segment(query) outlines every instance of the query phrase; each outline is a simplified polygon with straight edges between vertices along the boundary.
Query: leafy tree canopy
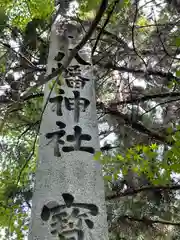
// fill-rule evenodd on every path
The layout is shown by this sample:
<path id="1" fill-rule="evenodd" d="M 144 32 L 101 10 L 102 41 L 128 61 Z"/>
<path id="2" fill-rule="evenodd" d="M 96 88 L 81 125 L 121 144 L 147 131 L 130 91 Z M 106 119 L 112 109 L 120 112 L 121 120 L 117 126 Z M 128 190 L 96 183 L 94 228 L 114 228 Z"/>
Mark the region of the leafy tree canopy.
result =
<path id="1" fill-rule="evenodd" d="M 102 17 L 89 42 L 92 47 L 92 57 L 96 83 L 97 105 L 101 144 L 101 152 L 97 152 L 94 157 L 96 161 L 100 161 L 103 166 L 103 172 L 106 185 L 106 195 L 110 237 L 112 240 L 125 239 L 137 240 L 142 239 L 179 239 L 180 233 L 179 191 L 180 155 L 180 84 L 180 21 L 179 17 L 180 9 L 180 1 L 131 1 L 127 0 L 121 1 L 110 0 L 107 4 L 106 10 Z M 86 30 L 89 28 L 98 11 L 101 1 L 91 0 L 80 0 L 74 5 L 72 1 L 36 0 L 0 0 L 0 107 L 1 111 L 0 122 L 1 135 L 0 176 L 0 226 L 3 233 L 1 239 L 25 239 L 28 229 L 36 163 L 38 156 L 38 133 L 41 120 L 44 83 L 49 45 L 49 38 L 51 27 L 59 15 L 63 15 L 65 19 L 70 20 L 66 13 L 72 6 L 78 6 L 72 18 Z"/>

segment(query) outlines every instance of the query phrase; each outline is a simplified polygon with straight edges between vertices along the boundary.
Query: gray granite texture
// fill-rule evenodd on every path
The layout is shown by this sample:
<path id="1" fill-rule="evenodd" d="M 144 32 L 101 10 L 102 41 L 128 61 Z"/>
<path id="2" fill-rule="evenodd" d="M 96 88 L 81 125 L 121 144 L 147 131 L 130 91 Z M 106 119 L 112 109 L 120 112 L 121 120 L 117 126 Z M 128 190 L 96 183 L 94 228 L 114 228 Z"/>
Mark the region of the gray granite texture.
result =
<path id="1" fill-rule="evenodd" d="M 99 144 L 95 97 L 94 82 L 91 64 L 81 65 L 78 59 L 72 59 L 70 71 L 72 67 L 78 65 L 79 73 L 74 70 L 73 76 L 64 73 L 60 78 L 60 84 L 55 86 L 49 98 L 50 88 L 50 83 L 46 84 L 44 92 L 45 93 L 44 104 L 48 103 L 44 112 L 40 130 L 40 135 L 39 148 L 35 187 L 32 202 L 32 208 L 31 221 L 29 231 L 29 240 L 55 240 L 59 239 L 72 240 L 108 240 L 108 233 L 104 192 L 104 185 L 101 174 L 101 167 L 98 162 L 93 159 L 94 153 L 100 149 Z M 65 55 L 61 62 L 67 57 L 70 51 L 69 49 L 73 48 L 76 41 L 70 37 L 65 41 L 60 41 L 62 38 L 53 27 L 52 31 L 47 70 L 47 74 L 51 73 L 52 68 L 57 68 L 57 62 L 55 59 L 59 52 Z M 87 46 L 78 54 L 86 63 L 90 63 L 89 50 Z M 62 30 L 62 35 L 65 34 Z"/>

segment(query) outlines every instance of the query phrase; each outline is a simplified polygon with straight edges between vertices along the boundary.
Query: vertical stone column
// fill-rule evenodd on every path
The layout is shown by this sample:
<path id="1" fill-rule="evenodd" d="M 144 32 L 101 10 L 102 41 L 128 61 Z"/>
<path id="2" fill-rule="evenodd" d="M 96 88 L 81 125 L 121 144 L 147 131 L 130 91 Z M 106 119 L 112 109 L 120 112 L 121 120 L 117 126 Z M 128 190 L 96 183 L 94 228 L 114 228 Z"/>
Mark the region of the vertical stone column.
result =
<path id="1" fill-rule="evenodd" d="M 86 46 L 73 60 L 68 68 L 62 76 L 58 76 L 57 83 L 49 99 L 50 83 L 46 84 L 45 91 L 44 103 L 48 102 L 43 117 L 40 130 L 39 157 L 37 168 L 35 188 L 32 203 L 32 211 L 31 222 L 29 232 L 29 240 L 49 240 L 54 239 L 77 240 L 108 240 L 108 232 L 106 214 L 104 191 L 104 186 L 101 174 L 101 167 L 93 158 L 94 153 L 100 149 L 99 144 L 95 96 L 93 73 L 88 49 Z M 66 24 L 60 27 L 61 32 L 57 33 L 57 29 L 53 27 L 51 35 L 47 72 L 49 74 L 61 64 L 78 41 L 80 36 L 80 32 L 76 26 L 72 24 Z"/>

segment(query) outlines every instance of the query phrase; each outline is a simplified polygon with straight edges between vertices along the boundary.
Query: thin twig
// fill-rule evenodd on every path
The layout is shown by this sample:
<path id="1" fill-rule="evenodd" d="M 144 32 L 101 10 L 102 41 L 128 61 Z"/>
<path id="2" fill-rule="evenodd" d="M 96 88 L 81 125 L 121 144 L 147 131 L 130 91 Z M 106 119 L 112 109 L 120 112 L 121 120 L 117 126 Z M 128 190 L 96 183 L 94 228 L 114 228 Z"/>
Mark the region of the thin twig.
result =
<path id="1" fill-rule="evenodd" d="M 142 61 L 147 68 L 147 65 L 143 58 L 139 54 L 136 49 L 135 43 L 135 39 L 134 35 L 135 31 L 135 25 L 138 13 L 138 1 L 136 1 L 135 6 L 136 6 L 135 9 L 135 13 L 133 21 L 132 32 L 132 41 L 133 49 L 134 51 L 137 55 Z"/>
<path id="2" fill-rule="evenodd" d="M 1 44 L 6 48 L 7 48 L 12 51 L 17 55 L 18 55 L 23 59 L 31 66 L 35 68 L 37 67 L 29 60 L 21 53 L 20 52 L 16 52 L 10 45 L 1 41 L 0 40 L 0 44 Z"/>
<path id="3" fill-rule="evenodd" d="M 97 37 L 96 41 L 92 50 L 91 56 L 93 57 L 95 51 L 98 43 L 104 30 L 108 23 L 113 13 L 116 6 L 119 1 L 120 0 L 116 0 L 112 5 L 112 7 L 109 11 L 107 15 L 107 17 L 102 28 L 101 28 Z"/>
<path id="4" fill-rule="evenodd" d="M 66 69 L 69 65 L 78 52 L 86 43 L 90 38 L 95 30 L 101 19 L 106 9 L 108 4 L 108 0 L 102 0 L 100 7 L 98 11 L 94 20 L 93 21 L 91 26 L 86 34 L 80 42 L 71 52 L 69 57 L 64 63 L 64 65 L 63 65 L 55 71 L 47 76 L 37 83 L 31 88 L 29 89 L 23 94 L 22 99 L 26 98 L 32 90 L 48 82 L 48 81 L 62 73 L 62 71 Z"/>
<path id="5" fill-rule="evenodd" d="M 123 197 L 128 196 L 133 196 L 139 193 L 148 191 L 161 190 L 175 191 L 180 190 L 180 185 L 173 185 L 171 186 L 152 186 L 144 187 L 136 189 L 131 190 L 127 190 L 124 192 L 119 193 L 109 196 L 106 197 L 106 201 L 113 200 Z"/>
<path id="6" fill-rule="evenodd" d="M 178 81 L 180 81 L 180 78 L 179 78 L 175 76 L 171 73 L 169 72 L 165 72 L 151 69 L 147 69 L 145 70 L 141 69 L 129 68 L 125 66 L 118 66 L 114 64 L 110 63 L 112 62 L 107 62 L 109 63 L 102 65 L 104 64 L 98 64 L 101 66 L 105 68 L 110 68 L 114 70 L 116 70 L 122 72 L 128 72 L 134 74 L 140 74 L 156 76 L 164 78 L 165 78 L 169 79 L 167 80 L 174 79 Z"/>
<path id="7" fill-rule="evenodd" d="M 169 103 L 173 102 L 178 101 L 180 100 L 180 98 L 176 99 L 171 99 L 164 102 L 159 103 L 155 105 L 155 106 L 150 109 L 146 111 L 142 114 L 139 116 L 141 117 L 148 113 L 149 112 L 155 109 L 159 106 Z"/>
<path id="8" fill-rule="evenodd" d="M 171 92 L 167 93 L 162 93 L 149 95 L 141 96 L 143 97 L 134 98 L 127 100 L 116 102 L 111 104 L 111 106 L 116 105 L 121 105 L 134 103 L 138 103 L 154 99 L 161 99 L 169 97 L 178 97 L 180 96 L 180 92 Z M 175 101 L 178 99 L 173 100 Z M 99 104 L 101 103 L 96 103 Z"/>
<path id="9" fill-rule="evenodd" d="M 162 220 L 158 219 L 160 220 L 154 220 L 146 217 L 138 218 L 133 216 L 123 215 L 119 217 L 119 220 L 123 219 L 127 219 L 131 221 L 143 222 L 143 223 L 147 225 L 158 224 L 170 225 L 175 226 L 180 226 L 180 222 L 174 222 Z"/>

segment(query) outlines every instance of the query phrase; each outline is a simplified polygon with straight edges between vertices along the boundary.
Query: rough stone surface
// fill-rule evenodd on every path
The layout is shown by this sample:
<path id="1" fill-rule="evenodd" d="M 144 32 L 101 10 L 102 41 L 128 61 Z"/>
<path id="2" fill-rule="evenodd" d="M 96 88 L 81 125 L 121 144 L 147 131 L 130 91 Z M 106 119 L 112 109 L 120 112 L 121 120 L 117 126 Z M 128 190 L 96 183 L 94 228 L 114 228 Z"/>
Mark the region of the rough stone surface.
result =
<path id="1" fill-rule="evenodd" d="M 91 139 L 81 141 L 80 147 L 89 147 L 93 148 L 95 152 L 100 150 L 99 143 L 97 122 L 94 85 L 94 80 L 92 77 L 92 67 L 88 65 L 80 65 L 81 69 L 81 75 L 89 79 L 86 83 L 83 88 L 71 88 L 67 86 L 65 79 L 61 83 L 60 87 L 65 92 L 61 97 L 74 98 L 73 91 L 79 91 L 80 97 L 90 101 L 89 105 L 82 112 L 83 100 L 81 103 L 78 121 L 76 123 L 74 116 L 76 110 L 68 110 L 64 98 L 62 102 L 62 115 L 57 117 L 57 104 L 48 101 L 47 107 L 44 112 L 43 119 L 41 124 L 40 135 L 39 158 L 37 167 L 35 188 L 32 203 L 32 211 L 31 222 L 29 232 L 29 240 L 46 240 L 61 239 L 61 235 L 69 240 L 108 240 L 106 212 L 104 193 L 104 185 L 101 174 L 101 166 L 93 158 L 93 153 L 80 150 L 65 152 L 61 148 L 71 146 L 75 144 L 72 137 L 67 138 L 68 135 L 73 135 L 75 126 L 81 127 L 83 134 L 89 135 Z M 67 56 L 67 48 L 71 47 L 70 43 L 64 43 L 60 42 L 60 38 L 54 29 L 52 29 L 51 40 L 48 63 L 47 74 L 51 73 L 52 67 L 57 68 L 57 63 L 54 59 L 61 47 Z M 54 156 L 54 149 L 56 138 L 53 139 L 50 133 L 64 129 L 65 133 L 60 139 L 64 141 L 63 145 L 58 144 L 58 146 L 61 156 Z M 45 85 L 45 94 L 44 103 L 47 101 L 50 90 L 48 84 Z M 55 123 L 59 121 L 67 125 L 60 129 Z M 57 97 L 57 91 L 56 87 L 51 94 L 50 98 Z M 82 50 L 83 59 L 88 60 L 88 55 Z M 80 64 L 74 59 L 70 66 Z M 98 214 L 95 210 L 95 205 L 98 209 Z M 50 134 L 48 139 L 46 134 Z M 93 208 L 95 212 L 92 215 Z M 74 208 L 73 213 L 70 211 Z M 54 225 L 50 226 L 53 221 Z M 62 215 L 66 212 L 66 216 Z M 78 148 L 78 144 L 75 146 Z"/>

